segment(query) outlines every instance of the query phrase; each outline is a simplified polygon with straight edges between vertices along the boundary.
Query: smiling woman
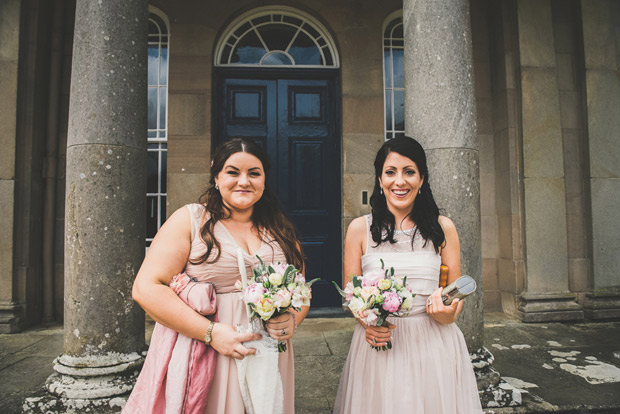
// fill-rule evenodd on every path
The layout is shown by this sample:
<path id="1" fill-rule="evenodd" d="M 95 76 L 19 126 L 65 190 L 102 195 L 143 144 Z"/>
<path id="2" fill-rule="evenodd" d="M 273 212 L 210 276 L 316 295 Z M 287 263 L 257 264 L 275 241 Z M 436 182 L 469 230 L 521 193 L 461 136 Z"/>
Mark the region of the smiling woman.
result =
<path id="1" fill-rule="evenodd" d="M 230 211 L 232 215 L 238 216 L 237 221 L 242 221 L 249 222 L 251 217 L 252 208 L 262 196 L 265 188 L 265 177 L 261 161 L 255 156 L 251 154 L 243 152 L 239 152 L 230 156 L 222 170 L 215 179 L 215 188 L 219 190 L 224 204 Z"/>
<path id="2" fill-rule="evenodd" d="M 375 188 L 371 198 L 372 214 L 353 219 L 348 229 L 345 242 L 345 283 L 352 279 L 352 275 L 370 276 L 374 273 L 384 274 L 384 264 L 405 281 L 415 295 L 408 312 L 387 317 L 380 326 L 374 326 L 366 313 L 354 312 L 358 321 L 341 378 L 333 414 L 369 414 L 403 412 L 455 414 L 453 413 L 478 413 L 482 411 L 477 391 L 476 380 L 462 333 L 454 323 L 462 309 L 463 302 L 455 299 L 450 306 L 443 305 L 439 283 L 440 265 L 449 267 L 448 284 L 460 276 L 460 251 L 458 235 L 451 219 L 440 215 L 431 191 L 425 153 L 421 145 L 414 138 L 398 137 L 385 142 L 375 157 Z M 387 311 L 400 305 L 402 298 L 394 296 L 393 300 L 383 302 L 383 310 Z M 371 283 L 362 289 L 381 289 L 381 283 Z M 393 347 L 385 352 L 375 352 L 389 344 Z"/>
<path id="3" fill-rule="evenodd" d="M 237 326 L 247 327 L 248 319 L 241 293 L 234 285 L 240 278 L 239 259 L 246 267 L 246 272 L 259 264 L 258 255 L 267 263 L 287 262 L 299 269 L 304 269 L 303 254 L 293 225 L 280 210 L 276 196 L 269 187 L 267 177 L 271 163 L 265 152 L 254 141 L 236 138 L 225 142 L 216 149 L 211 166 L 211 180 L 199 203 L 188 205 L 176 211 L 165 223 L 156 235 L 136 278 L 133 291 L 134 298 L 157 322 L 146 361 L 135 388 L 124 409 L 125 413 L 205 412 L 243 414 L 245 410 L 234 359 L 240 359 L 257 352 L 243 343 L 259 339 L 261 335 L 237 333 Z M 267 329 L 277 339 L 284 342 L 289 351 L 278 354 L 278 366 L 284 392 L 284 413 L 294 413 L 294 370 L 291 338 L 309 310 L 307 306 L 298 311 L 291 310 L 266 322 Z M 193 281 L 212 283 L 216 291 L 217 316 L 209 319 L 199 314 L 182 301 L 173 291 L 178 281 L 172 276 L 183 272 Z M 193 368 L 186 383 L 174 388 L 183 390 L 179 395 L 171 394 L 165 378 L 168 371 L 167 360 L 177 369 L 179 359 Z M 193 341 L 190 355 L 171 354 L 169 330 L 173 330 L 176 341 Z M 210 363 L 204 355 L 215 352 Z M 237 254 L 239 249 L 246 253 L 242 257 Z M 153 386 L 166 388 L 153 390 Z"/>

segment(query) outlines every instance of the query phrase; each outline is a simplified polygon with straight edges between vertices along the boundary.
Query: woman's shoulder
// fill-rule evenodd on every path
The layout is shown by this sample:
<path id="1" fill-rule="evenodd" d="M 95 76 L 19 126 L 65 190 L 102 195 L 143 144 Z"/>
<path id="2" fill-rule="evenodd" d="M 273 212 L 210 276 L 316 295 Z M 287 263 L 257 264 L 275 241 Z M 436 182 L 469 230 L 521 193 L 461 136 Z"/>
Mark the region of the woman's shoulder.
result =
<path id="1" fill-rule="evenodd" d="M 363 241 L 366 239 L 367 227 L 367 220 L 366 216 L 361 216 L 352 220 L 348 227 L 346 238 L 350 240 L 356 240 Z"/>
<path id="2" fill-rule="evenodd" d="M 348 227 L 348 231 L 351 231 L 356 233 L 359 232 L 365 233 L 367 228 L 367 216 L 360 216 L 352 220 Z"/>
<path id="3" fill-rule="evenodd" d="M 438 221 L 440 225 L 444 231 L 456 230 L 456 228 L 452 220 L 449 218 L 445 216 L 440 215 L 439 217 L 438 215 Z"/>

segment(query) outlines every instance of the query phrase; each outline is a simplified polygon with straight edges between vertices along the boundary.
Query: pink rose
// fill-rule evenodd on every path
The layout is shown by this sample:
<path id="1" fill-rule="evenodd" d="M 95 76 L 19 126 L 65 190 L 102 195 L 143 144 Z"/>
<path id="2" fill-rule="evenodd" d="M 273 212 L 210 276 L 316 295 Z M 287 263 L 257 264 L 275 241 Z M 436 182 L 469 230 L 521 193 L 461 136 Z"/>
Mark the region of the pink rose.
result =
<path id="1" fill-rule="evenodd" d="M 275 305 L 278 309 L 283 308 L 285 308 L 291 305 L 291 300 L 292 296 L 290 292 L 286 289 L 280 289 L 274 294 L 273 298 Z"/>
<path id="2" fill-rule="evenodd" d="M 380 280 L 384 279 L 385 276 L 383 271 L 374 271 L 363 275 L 362 282 L 362 286 L 377 286 Z"/>
<path id="3" fill-rule="evenodd" d="M 366 309 L 368 310 L 359 311 L 357 314 L 358 318 L 363 321 L 366 325 L 371 326 L 376 326 L 377 320 L 378 322 L 378 317 L 374 310 Z"/>
<path id="4" fill-rule="evenodd" d="M 376 287 L 370 286 L 366 286 L 361 289 L 360 295 L 366 302 L 372 296 L 380 293 L 378 289 Z"/>
<path id="5" fill-rule="evenodd" d="M 389 291 L 384 293 L 384 302 L 382 306 L 387 312 L 394 313 L 398 311 L 400 307 L 402 299 L 400 298 L 398 294 L 394 292 Z"/>
<path id="6" fill-rule="evenodd" d="M 276 263 L 278 264 L 271 263 L 270 266 L 274 269 L 276 273 L 283 274 L 285 272 L 289 265 L 288 264 Z"/>
<path id="7" fill-rule="evenodd" d="M 253 283 L 247 287 L 244 297 L 247 303 L 258 303 L 260 299 L 267 291 L 262 284 L 257 283 Z"/>

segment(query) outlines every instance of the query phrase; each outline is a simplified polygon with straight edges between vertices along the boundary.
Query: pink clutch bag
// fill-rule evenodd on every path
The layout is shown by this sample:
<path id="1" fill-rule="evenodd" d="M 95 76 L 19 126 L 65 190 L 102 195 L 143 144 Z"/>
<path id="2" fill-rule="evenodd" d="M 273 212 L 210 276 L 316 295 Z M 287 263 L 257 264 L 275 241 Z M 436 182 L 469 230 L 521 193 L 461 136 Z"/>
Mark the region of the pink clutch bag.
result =
<path id="1" fill-rule="evenodd" d="M 211 315 L 215 313 L 217 309 L 215 286 L 210 282 L 200 282 L 184 273 L 179 273 L 172 278 L 170 286 L 177 295 L 194 310 L 203 315 Z"/>

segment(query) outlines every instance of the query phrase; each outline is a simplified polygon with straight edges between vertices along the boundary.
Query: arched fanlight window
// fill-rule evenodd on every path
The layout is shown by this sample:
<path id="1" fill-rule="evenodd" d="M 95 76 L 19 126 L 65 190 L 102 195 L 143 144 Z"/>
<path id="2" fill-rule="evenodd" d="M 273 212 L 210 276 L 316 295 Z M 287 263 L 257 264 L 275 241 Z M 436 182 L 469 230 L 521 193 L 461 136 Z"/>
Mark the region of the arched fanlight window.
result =
<path id="1" fill-rule="evenodd" d="M 383 36 L 384 88 L 385 138 L 389 139 L 399 136 L 404 136 L 405 132 L 404 113 L 404 106 L 405 102 L 404 93 L 404 41 L 402 11 L 398 10 L 387 17 L 384 27 Z"/>
<path id="2" fill-rule="evenodd" d="M 259 8 L 243 15 L 234 21 L 224 33 L 216 50 L 215 60 L 215 66 L 256 66 L 279 67 L 284 66 L 307 67 L 338 67 L 339 63 L 333 40 L 327 31 L 316 19 L 295 9 L 283 6 Z"/>
<path id="3" fill-rule="evenodd" d="M 166 16 L 158 10 L 151 7 L 149 11 L 148 46 L 148 68 L 147 72 L 148 92 L 148 108 L 147 145 L 148 156 L 147 171 L 147 230 L 146 247 L 149 247 L 156 233 L 166 219 L 166 205 L 167 187 L 166 183 L 167 167 L 167 150 L 168 78 L 169 32 Z"/>

